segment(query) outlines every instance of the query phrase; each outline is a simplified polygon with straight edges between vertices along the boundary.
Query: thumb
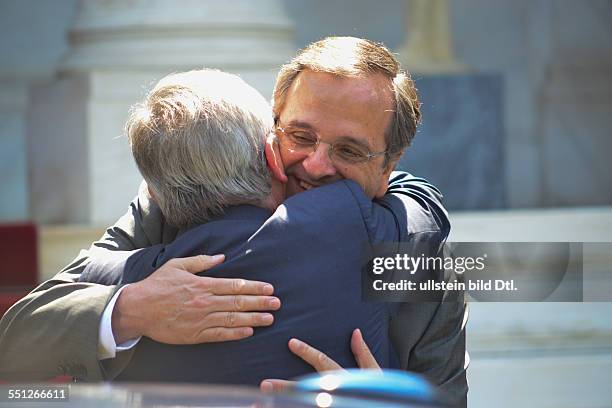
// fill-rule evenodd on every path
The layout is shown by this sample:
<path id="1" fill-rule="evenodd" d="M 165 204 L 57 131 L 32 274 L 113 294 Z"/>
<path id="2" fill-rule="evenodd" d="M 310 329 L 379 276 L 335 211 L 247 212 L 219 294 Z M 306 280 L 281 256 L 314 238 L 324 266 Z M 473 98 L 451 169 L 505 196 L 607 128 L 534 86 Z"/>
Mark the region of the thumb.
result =
<path id="1" fill-rule="evenodd" d="M 167 262 L 170 265 L 174 267 L 194 274 L 210 269 L 215 266 L 223 262 L 226 257 L 222 254 L 218 254 L 213 256 L 203 255 L 198 255 L 190 257 L 180 258 L 174 258 Z"/>

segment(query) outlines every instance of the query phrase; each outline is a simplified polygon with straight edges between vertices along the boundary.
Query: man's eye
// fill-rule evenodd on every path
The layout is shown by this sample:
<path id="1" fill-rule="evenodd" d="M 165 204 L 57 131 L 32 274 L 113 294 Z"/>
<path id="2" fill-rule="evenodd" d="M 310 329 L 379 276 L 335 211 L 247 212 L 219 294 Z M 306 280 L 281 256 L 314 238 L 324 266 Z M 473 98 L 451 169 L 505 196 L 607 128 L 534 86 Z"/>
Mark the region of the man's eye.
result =
<path id="1" fill-rule="evenodd" d="M 367 154 L 362 151 L 354 146 L 346 145 L 337 145 L 334 150 L 339 157 L 344 160 L 351 161 L 358 161 L 362 160 L 367 157 Z"/>
<path id="2" fill-rule="evenodd" d="M 293 131 L 290 135 L 293 140 L 297 143 L 303 145 L 311 145 L 316 144 L 316 139 L 310 134 L 306 132 Z"/>

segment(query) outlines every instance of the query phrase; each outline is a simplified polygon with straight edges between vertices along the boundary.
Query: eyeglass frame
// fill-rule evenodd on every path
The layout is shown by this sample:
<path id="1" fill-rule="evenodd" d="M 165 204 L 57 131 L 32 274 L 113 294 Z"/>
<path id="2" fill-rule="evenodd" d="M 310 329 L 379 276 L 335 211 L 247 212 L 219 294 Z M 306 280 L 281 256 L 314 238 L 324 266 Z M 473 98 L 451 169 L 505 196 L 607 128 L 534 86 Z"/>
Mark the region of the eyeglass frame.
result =
<path id="1" fill-rule="evenodd" d="M 314 132 L 308 129 L 300 128 L 296 128 L 301 131 L 313 135 L 316 142 L 310 146 L 300 146 L 299 148 L 312 150 L 309 154 L 314 153 L 318 148 L 321 142 L 328 144 L 329 146 L 327 153 L 330 161 L 334 162 L 334 147 L 342 142 L 334 142 L 332 143 L 324 141 Z M 367 153 L 359 161 L 351 162 L 336 156 L 339 161 L 348 165 L 355 165 L 367 163 L 373 158 L 383 155 L 388 154 L 388 150 L 380 152 L 372 152 L 368 147 L 360 146 L 367 150 Z M 280 131 L 283 135 L 287 136 L 286 127 L 279 125 L 275 125 L 273 131 L 278 140 L 279 139 L 277 131 Z"/>

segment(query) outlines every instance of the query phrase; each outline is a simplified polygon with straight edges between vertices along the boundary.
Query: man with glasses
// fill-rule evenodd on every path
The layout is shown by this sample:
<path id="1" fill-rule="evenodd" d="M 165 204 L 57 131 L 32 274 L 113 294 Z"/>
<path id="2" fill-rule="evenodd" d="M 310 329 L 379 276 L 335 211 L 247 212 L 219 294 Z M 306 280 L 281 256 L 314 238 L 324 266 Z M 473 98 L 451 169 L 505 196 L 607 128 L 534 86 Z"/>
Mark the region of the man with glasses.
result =
<path id="1" fill-rule="evenodd" d="M 276 176 L 287 178 L 287 195 L 296 194 L 344 178 L 356 181 L 371 199 L 380 199 L 387 193 L 389 178 L 398 160 L 411 143 L 421 116 L 417 94 L 413 82 L 388 50 L 380 45 L 367 40 L 348 37 L 331 37 L 311 44 L 281 69 L 277 78 L 273 99 L 276 130 L 280 151 L 276 158 L 283 165 L 284 173 Z M 445 295 L 446 301 L 439 303 L 402 303 L 397 315 L 391 322 L 391 337 L 395 348 L 399 355 L 401 368 L 424 374 L 447 392 L 458 405 L 465 405 L 467 396 L 466 370 L 468 361 L 465 351 L 465 326 L 468 313 L 461 293 L 453 292 Z M 299 350 L 290 344 L 294 352 L 316 364 L 319 371 L 338 367 L 318 351 L 304 344 Z M 406 214 L 409 220 L 408 233 L 411 237 L 426 233 L 426 224 L 416 207 Z M 264 386 L 280 389 L 286 382 L 269 380 Z M 428 216 L 433 219 L 438 216 L 433 212 Z"/>
<path id="2" fill-rule="evenodd" d="M 312 44 L 281 69 L 274 92 L 273 108 L 277 149 L 270 149 L 268 157 L 276 179 L 285 181 L 288 197 L 342 179 L 354 180 L 371 200 L 385 197 L 393 168 L 414 137 L 420 117 L 419 105 L 414 85 L 408 76 L 400 70 L 397 62 L 385 47 L 363 39 L 331 37 Z M 450 301 L 443 303 L 402 304 L 396 318 L 391 321 L 390 336 L 398 354 L 400 368 L 422 373 L 455 397 L 456 401 L 465 400 L 467 389 L 465 378 L 465 308 L 463 303 Z M 165 224 L 158 210 L 143 190 L 124 219 L 104 238 L 107 242 L 100 245 L 113 250 L 131 249 L 172 241 L 178 231 Z M 416 187 L 411 198 L 413 205 L 401 208 L 407 221 L 404 233 L 408 237 L 431 232 L 429 228 L 442 222 L 440 212 L 430 211 L 422 198 L 428 194 Z M 308 345 L 294 342 L 289 344 L 291 350 L 319 369 L 336 368 L 336 364 Z M 106 316 L 111 315 L 111 322 L 125 313 L 121 308 L 128 292 L 114 293 L 113 299 L 107 299 Z M 130 338 L 128 326 L 123 334 L 113 331 L 114 340 L 120 343 Z M 180 264 L 174 264 L 172 273 L 189 268 Z M 269 381 L 264 386 L 282 387 L 283 382 Z M 238 338 L 252 333 L 244 330 Z M 262 289 L 253 294 L 264 294 Z"/>

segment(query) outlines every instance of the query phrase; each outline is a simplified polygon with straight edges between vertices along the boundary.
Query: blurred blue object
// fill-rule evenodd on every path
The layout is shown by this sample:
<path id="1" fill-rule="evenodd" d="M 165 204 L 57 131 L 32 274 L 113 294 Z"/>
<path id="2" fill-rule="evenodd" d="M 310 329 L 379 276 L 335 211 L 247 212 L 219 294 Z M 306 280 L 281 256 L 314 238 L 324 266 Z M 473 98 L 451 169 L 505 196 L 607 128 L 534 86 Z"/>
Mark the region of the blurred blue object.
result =
<path id="1" fill-rule="evenodd" d="M 299 378 L 295 387 L 296 392 L 316 393 L 361 400 L 362 404 L 358 405 L 363 406 L 397 406 L 447 406 L 444 396 L 431 384 L 421 376 L 409 372 L 393 370 L 368 370 L 353 369 L 349 370 L 318 374 L 313 374 Z M 340 406 L 336 403 L 328 404 L 324 402 L 318 406 Z M 327 396 L 322 399 L 327 400 Z"/>
<path id="2" fill-rule="evenodd" d="M 204 384 L 148 383 L 104 383 L 88 384 L 84 383 L 58 384 L 0 384 L 0 407 L 14 407 L 16 402 L 21 406 L 52 406 L 56 408 L 114 408 L 119 407 L 142 408 L 189 408 L 193 407 L 206 408 L 361 408 L 431 408 L 448 406 L 441 402 L 440 395 L 436 389 L 421 377 L 406 372 L 392 371 L 351 370 L 309 375 L 301 378 L 289 392 L 264 394 L 254 387 L 208 385 Z M 65 390 L 66 398 L 47 400 L 24 400 L 20 402 L 8 398 L 9 389 L 27 390 L 42 388 L 60 387 Z"/>

